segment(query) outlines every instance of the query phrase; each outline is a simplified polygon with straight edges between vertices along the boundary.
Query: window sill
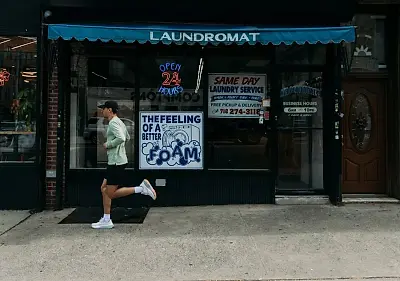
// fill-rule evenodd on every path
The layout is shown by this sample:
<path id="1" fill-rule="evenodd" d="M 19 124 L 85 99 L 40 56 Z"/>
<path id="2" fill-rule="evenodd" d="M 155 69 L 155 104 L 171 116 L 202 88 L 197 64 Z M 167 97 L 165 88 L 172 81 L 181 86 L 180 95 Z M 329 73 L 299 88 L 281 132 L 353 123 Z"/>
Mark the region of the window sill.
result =
<path id="1" fill-rule="evenodd" d="M 215 169 L 211 168 L 207 170 L 210 171 L 235 171 L 252 172 L 258 172 L 262 171 L 267 172 L 271 172 L 271 170 L 269 169 Z"/>

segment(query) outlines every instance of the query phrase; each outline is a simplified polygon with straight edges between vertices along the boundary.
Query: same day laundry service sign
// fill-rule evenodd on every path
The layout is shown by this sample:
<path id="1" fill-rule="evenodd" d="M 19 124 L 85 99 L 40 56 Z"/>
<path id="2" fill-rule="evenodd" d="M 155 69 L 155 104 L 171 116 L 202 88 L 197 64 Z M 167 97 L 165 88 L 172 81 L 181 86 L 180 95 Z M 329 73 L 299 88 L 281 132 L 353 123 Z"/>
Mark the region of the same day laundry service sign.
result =
<path id="1" fill-rule="evenodd" d="M 266 75 L 248 74 L 211 74 L 208 76 L 209 82 L 209 117 L 214 118 L 259 118 L 260 111 L 262 106 L 262 101 L 266 94 Z"/>
<path id="2" fill-rule="evenodd" d="M 140 164 L 139 162 L 140 169 L 203 169 L 203 112 L 140 112 Z"/>

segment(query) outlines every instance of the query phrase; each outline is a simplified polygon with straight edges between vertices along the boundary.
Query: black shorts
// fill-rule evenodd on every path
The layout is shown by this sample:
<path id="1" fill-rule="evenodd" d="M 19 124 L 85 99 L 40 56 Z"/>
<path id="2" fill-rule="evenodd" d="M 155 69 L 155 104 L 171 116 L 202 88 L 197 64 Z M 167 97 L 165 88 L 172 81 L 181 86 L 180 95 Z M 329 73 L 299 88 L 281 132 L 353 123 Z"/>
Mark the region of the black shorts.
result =
<path id="1" fill-rule="evenodd" d="M 107 165 L 106 173 L 104 178 L 107 180 L 107 185 L 122 185 L 123 181 L 125 168 L 127 167 L 127 164 L 123 164 L 125 165 Z"/>

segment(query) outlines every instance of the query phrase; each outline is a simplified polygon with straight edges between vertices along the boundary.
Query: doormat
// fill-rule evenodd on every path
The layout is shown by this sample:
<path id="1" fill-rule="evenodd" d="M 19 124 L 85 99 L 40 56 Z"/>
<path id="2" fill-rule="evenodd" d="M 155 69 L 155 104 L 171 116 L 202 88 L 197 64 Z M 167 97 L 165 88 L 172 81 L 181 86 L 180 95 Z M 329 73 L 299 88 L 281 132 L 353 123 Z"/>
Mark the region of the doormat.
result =
<path id="1" fill-rule="evenodd" d="M 119 207 L 111 209 L 111 218 L 114 224 L 118 223 L 123 224 L 142 224 L 146 218 L 149 208 L 147 207 L 129 208 L 125 208 Z M 99 207 L 77 207 L 74 211 L 61 221 L 60 220 L 59 224 L 90 224 L 98 221 L 103 215 L 103 208 Z"/>

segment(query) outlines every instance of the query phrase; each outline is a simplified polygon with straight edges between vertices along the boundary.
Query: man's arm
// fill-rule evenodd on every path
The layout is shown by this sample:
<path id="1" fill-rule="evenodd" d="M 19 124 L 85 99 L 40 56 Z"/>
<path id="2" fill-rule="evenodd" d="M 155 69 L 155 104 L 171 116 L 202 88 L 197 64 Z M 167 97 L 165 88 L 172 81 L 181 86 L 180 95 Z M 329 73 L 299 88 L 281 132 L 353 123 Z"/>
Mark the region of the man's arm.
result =
<path id="1" fill-rule="evenodd" d="M 116 122 L 110 122 L 109 125 L 109 127 L 111 131 L 114 135 L 115 137 L 116 138 L 109 142 L 106 142 L 106 145 L 107 149 L 113 148 L 121 144 L 126 141 L 126 135 L 124 131 L 122 126 L 121 126 Z"/>

